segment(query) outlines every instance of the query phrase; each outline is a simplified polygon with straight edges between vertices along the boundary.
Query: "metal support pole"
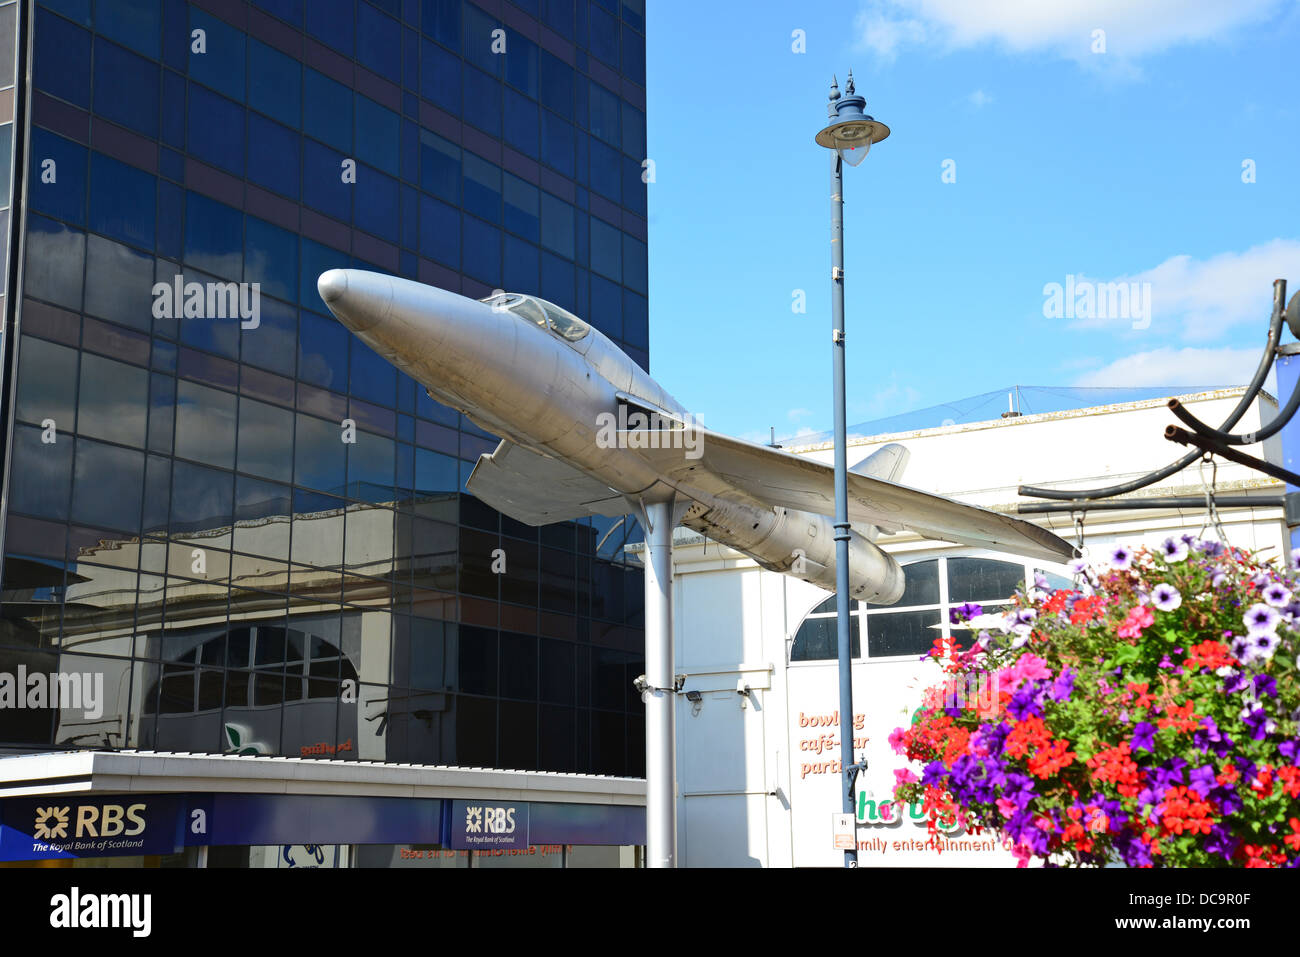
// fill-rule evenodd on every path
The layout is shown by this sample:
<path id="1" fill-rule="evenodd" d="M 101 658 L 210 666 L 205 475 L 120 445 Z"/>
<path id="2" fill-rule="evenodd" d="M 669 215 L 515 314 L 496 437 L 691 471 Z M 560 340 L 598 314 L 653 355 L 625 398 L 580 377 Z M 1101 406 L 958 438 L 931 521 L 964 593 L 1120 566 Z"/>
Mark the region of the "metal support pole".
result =
<path id="1" fill-rule="evenodd" d="M 672 537 L 674 502 L 670 500 L 644 506 L 649 526 L 645 530 L 645 677 L 647 686 L 642 695 L 646 705 L 646 802 L 647 866 L 653 868 L 676 867 L 675 711 L 672 594 Z"/>
<path id="2" fill-rule="evenodd" d="M 1285 487 L 1284 519 L 1286 524 L 1288 537 L 1286 561 L 1294 570 L 1295 566 L 1290 557 L 1290 550 L 1300 547 L 1300 488 L 1288 482 Z M 1300 415 L 1286 424 L 1279 433 L 1282 449 L 1282 466 L 1292 473 L 1300 472 Z M 1279 395 L 1300 388 L 1300 357 L 1284 346 L 1285 350 L 1277 359 L 1275 365 Z"/>
<path id="3" fill-rule="evenodd" d="M 847 504 L 847 470 L 845 372 L 842 159 L 836 150 L 831 155 L 832 220 L 831 233 L 832 268 L 832 308 L 834 379 L 834 466 L 837 630 L 839 680 L 842 787 L 842 813 L 854 814 L 854 779 L 853 732 L 854 728 L 852 694 L 849 577 L 849 524 Z M 845 850 L 844 867 L 857 867 L 856 839 L 853 849 Z"/>

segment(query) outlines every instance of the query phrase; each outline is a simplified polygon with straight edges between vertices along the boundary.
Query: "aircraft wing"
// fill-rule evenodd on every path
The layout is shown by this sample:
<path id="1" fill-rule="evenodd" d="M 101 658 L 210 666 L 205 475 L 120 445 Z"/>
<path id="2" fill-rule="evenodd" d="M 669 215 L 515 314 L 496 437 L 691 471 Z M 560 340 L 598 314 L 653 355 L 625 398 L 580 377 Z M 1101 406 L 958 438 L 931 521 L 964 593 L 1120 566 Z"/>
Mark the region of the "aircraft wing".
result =
<path id="1" fill-rule="evenodd" d="M 544 456 L 504 440 L 493 453 L 481 455 L 467 483 L 468 492 L 499 511 L 532 527 L 594 515 L 618 517 L 628 513 L 629 505 L 624 497 L 582 472 L 556 459 Z"/>
<path id="2" fill-rule="evenodd" d="M 834 468 L 809 458 L 735 439 L 697 427 L 691 447 L 629 448 L 629 453 L 641 456 L 657 468 L 668 483 L 688 497 L 694 488 L 721 498 L 803 510 L 825 515 L 834 515 Z M 888 531 L 908 529 L 925 538 L 994 549 L 1049 561 L 1065 561 L 1073 557 L 1075 548 L 1051 532 L 1023 520 L 851 471 L 847 474 L 849 521 L 873 525 Z M 671 445 L 672 433 L 661 433 L 660 446 Z"/>

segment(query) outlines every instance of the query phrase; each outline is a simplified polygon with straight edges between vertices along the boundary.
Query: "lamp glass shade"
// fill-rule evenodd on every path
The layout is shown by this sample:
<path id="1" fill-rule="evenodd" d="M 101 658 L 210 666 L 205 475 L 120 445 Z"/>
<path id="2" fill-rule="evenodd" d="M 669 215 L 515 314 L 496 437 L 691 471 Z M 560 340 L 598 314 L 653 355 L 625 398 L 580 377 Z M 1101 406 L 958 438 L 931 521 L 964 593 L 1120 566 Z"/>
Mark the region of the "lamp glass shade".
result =
<path id="1" fill-rule="evenodd" d="M 872 142 L 868 139 L 861 145 L 854 147 L 841 147 L 838 152 L 843 162 L 847 163 L 850 167 L 855 167 L 863 162 L 869 153 Z"/>

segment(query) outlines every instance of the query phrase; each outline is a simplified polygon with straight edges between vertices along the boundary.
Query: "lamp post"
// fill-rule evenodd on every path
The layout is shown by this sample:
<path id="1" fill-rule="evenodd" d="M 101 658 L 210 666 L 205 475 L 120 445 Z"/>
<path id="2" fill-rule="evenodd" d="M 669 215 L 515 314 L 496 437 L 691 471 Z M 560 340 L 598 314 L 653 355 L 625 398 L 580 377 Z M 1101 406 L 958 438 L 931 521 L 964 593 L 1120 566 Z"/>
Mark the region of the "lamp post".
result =
<path id="1" fill-rule="evenodd" d="M 857 167 L 866 157 L 872 144 L 889 136 L 889 128 L 863 112 L 866 98 L 856 95 L 852 72 L 849 71 L 843 98 L 833 77 L 828 106 L 829 124 L 816 135 L 817 144 L 831 150 L 831 192 L 832 307 L 834 383 L 834 464 L 837 626 L 842 780 L 842 813 L 854 814 L 854 782 L 859 769 L 853 759 L 853 719 L 849 601 L 849 524 L 847 504 L 847 466 L 846 439 L 842 163 Z M 856 839 L 851 849 L 845 849 L 844 867 L 857 867 Z"/>

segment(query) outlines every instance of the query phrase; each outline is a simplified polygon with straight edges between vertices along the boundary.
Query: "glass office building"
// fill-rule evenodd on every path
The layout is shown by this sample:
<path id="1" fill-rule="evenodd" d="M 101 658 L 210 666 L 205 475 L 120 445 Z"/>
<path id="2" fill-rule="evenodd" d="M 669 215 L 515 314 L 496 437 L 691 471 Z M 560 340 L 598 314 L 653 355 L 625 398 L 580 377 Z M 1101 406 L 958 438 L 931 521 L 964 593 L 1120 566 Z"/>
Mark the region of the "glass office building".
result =
<path id="1" fill-rule="evenodd" d="M 631 682 L 643 669 L 642 576 L 623 548 L 640 537 L 634 520 L 595 519 L 532 529 L 494 512 L 463 491 L 473 463 L 497 442 L 377 356 L 331 317 L 315 290 L 319 273 L 340 265 L 382 271 L 481 298 L 497 288 L 537 294 L 588 320 L 647 365 L 644 0 L 41 0 L 0 5 L 0 147 L 4 164 L 4 495 L 0 675 L 84 677 L 81 700 L 29 697 L 0 708 L 0 753 L 86 749 L 249 754 L 643 776 L 644 710 Z M 191 311 L 189 289 L 207 290 Z"/>

